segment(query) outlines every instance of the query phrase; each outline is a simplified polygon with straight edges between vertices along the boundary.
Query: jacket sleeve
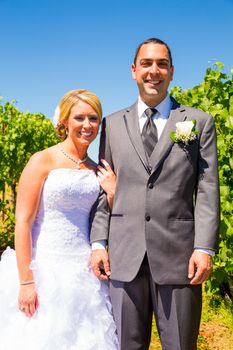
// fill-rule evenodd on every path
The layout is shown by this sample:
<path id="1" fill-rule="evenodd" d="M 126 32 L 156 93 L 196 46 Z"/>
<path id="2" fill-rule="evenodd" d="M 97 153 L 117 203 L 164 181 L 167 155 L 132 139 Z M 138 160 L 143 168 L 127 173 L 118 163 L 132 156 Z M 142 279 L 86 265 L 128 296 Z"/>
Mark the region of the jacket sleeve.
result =
<path id="1" fill-rule="evenodd" d="M 195 211 L 195 238 L 194 247 L 199 248 L 215 250 L 217 249 L 218 241 L 219 213 L 219 202 L 220 204 L 219 193 L 218 168 L 217 159 L 216 134 L 214 122 L 211 116 L 209 114 L 208 116 L 200 137 L 200 148 L 198 162 L 198 175 L 196 192 Z"/>
<path id="2" fill-rule="evenodd" d="M 90 242 L 92 243 L 101 240 L 108 240 L 109 225 L 110 215 L 110 210 L 108 205 L 106 193 L 101 189 L 99 196 L 95 204 L 92 209 L 91 215 L 91 219 Z M 100 141 L 99 158 L 99 162 L 101 162 L 101 159 L 105 159 L 109 164 L 114 171 L 112 161 L 110 147 L 108 136 L 106 129 L 106 118 L 104 118 L 102 122 L 102 127 Z"/>

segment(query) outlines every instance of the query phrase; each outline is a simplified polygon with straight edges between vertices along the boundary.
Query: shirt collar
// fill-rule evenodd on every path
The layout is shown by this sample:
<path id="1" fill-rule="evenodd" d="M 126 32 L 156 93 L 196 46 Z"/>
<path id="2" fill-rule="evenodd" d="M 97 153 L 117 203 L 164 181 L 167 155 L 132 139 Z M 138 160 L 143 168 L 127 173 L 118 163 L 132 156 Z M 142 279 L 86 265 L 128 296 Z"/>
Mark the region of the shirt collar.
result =
<path id="1" fill-rule="evenodd" d="M 156 113 L 158 118 L 168 119 L 172 105 L 172 102 L 170 97 L 168 93 L 167 93 L 166 97 L 157 105 L 153 107 L 158 111 L 158 113 Z M 152 107 L 147 105 L 143 102 L 140 96 L 138 98 L 138 114 L 139 118 L 142 118 L 144 113 L 147 108 L 154 108 Z"/>

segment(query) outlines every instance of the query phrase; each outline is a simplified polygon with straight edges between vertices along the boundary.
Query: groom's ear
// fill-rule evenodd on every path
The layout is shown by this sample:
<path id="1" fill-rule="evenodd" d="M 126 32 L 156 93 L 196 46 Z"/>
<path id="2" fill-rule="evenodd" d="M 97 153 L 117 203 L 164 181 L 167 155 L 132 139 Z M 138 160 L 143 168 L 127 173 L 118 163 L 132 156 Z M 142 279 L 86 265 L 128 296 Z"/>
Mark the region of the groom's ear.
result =
<path id="1" fill-rule="evenodd" d="M 174 80 L 173 79 L 174 73 L 174 66 L 171 66 L 170 69 L 170 78 L 171 76 L 170 81 Z"/>
<path id="2" fill-rule="evenodd" d="M 131 69 L 132 76 L 133 80 L 136 80 L 136 68 L 135 64 L 132 64 Z"/>

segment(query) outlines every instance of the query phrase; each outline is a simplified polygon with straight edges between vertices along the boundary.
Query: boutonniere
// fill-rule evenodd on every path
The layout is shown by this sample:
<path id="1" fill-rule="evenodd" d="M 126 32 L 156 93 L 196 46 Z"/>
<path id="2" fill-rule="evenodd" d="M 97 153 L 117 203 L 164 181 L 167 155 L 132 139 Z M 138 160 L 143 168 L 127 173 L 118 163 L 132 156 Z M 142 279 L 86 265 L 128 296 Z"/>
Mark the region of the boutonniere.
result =
<path id="1" fill-rule="evenodd" d="M 196 120 L 191 120 L 193 121 L 185 121 L 176 123 L 176 130 L 174 131 L 170 134 L 170 138 L 176 143 L 183 143 L 187 145 L 189 142 L 194 141 L 199 133 L 199 131 L 195 129 L 196 124 Z"/>

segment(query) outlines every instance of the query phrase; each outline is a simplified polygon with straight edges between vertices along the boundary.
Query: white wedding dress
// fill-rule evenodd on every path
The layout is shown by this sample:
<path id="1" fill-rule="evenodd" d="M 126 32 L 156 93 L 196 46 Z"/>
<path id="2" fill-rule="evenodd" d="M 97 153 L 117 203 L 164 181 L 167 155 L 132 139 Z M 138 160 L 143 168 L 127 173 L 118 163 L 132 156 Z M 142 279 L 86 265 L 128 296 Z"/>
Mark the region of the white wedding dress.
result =
<path id="1" fill-rule="evenodd" d="M 114 350 L 118 349 L 115 324 L 113 320 L 107 285 L 95 277 L 89 266 L 90 251 L 89 236 L 89 216 L 91 208 L 99 193 L 99 185 L 93 170 L 53 169 L 49 174 L 45 182 L 37 215 L 32 229 L 33 259 L 31 264 L 39 298 L 39 309 L 32 318 L 27 318 L 18 308 L 18 297 L 19 283 L 14 250 L 9 248 L 3 253 L 0 265 L 0 350 Z"/>

